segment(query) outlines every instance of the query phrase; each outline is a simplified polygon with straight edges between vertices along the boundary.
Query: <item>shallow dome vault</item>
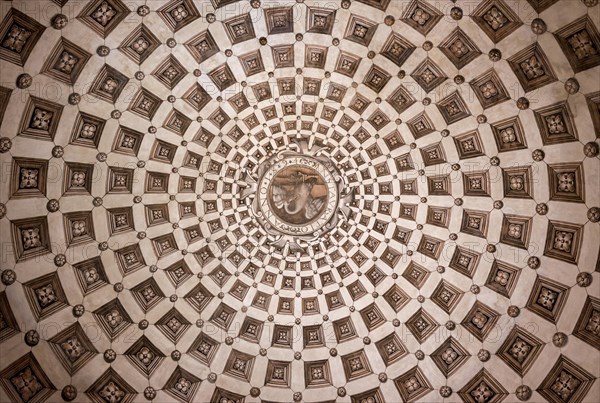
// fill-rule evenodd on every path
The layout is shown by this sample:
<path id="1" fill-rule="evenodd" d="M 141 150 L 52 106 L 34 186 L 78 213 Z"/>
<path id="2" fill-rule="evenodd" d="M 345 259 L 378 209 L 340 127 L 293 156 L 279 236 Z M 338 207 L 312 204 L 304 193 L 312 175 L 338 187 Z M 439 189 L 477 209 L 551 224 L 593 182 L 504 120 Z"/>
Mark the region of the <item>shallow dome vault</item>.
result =
<path id="1" fill-rule="evenodd" d="M 0 401 L 65 401 L 334 402 L 464 401 L 482 403 L 507 401 L 596 402 L 600 400 L 600 234 L 598 136 L 600 129 L 600 7 L 597 0 L 495 0 L 191 1 L 56 0 L 3 2 L 0 11 L 0 165 L 0 228 L 2 236 L 0 302 Z"/>

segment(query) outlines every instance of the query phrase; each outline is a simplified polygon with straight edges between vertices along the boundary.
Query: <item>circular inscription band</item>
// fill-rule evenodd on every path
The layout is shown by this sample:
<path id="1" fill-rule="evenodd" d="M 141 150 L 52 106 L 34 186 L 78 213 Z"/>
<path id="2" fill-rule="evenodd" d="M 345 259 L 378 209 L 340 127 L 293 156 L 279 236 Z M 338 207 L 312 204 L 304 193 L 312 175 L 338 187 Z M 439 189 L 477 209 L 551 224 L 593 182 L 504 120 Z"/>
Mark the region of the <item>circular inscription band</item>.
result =
<path id="1" fill-rule="evenodd" d="M 331 171 L 315 158 L 303 155 L 288 156 L 273 163 L 264 173 L 258 183 L 258 207 L 268 226 L 282 233 L 290 235 L 309 235 L 316 232 L 331 220 L 338 203 L 338 186 Z"/>

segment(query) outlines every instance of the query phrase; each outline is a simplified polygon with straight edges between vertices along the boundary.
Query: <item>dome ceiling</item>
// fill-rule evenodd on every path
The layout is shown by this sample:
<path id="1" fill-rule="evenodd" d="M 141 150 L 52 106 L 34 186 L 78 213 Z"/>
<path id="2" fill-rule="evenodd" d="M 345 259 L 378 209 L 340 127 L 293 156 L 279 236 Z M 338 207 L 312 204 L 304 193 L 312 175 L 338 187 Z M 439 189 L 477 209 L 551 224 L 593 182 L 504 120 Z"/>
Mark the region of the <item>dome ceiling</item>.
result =
<path id="1" fill-rule="evenodd" d="M 484 403 L 523 400 L 569 403 L 600 401 L 600 225 L 599 163 L 600 103 L 600 8 L 597 0 L 449 1 L 414 0 L 272 1 L 190 1 L 55 0 L 3 2 L 0 18 L 0 159 L 4 175 L 0 187 L 0 229 L 3 237 L 0 294 L 0 401 L 65 401 L 338 402 L 460 401 Z"/>

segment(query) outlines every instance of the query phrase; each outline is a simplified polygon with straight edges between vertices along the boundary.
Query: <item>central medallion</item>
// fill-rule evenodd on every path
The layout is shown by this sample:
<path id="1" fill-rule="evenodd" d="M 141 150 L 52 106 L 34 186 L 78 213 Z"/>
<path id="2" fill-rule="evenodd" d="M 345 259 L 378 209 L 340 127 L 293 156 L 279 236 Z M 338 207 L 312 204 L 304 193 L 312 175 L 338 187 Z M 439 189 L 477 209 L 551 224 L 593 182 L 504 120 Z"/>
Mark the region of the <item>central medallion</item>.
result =
<path id="1" fill-rule="evenodd" d="M 257 197 L 259 210 L 268 224 L 283 233 L 291 235 L 301 235 L 312 234 L 324 226 L 332 217 L 336 209 L 338 201 L 338 187 L 332 171 L 317 159 L 299 154 L 286 156 L 276 161 L 267 169 L 259 180 Z"/>
<path id="2" fill-rule="evenodd" d="M 272 155 L 258 165 L 257 169 L 248 176 L 250 186 L 243 191 L 242 197 L 253 198 L 251 205 L 255 217 L 264 230 L 273 237 L 272 244 L 282 247 L 288 242 L 293 249 L 301 247 L 300 243 L 316 240 L 319 236 L 335 227 L 339 219 L 339 213 L 345 217 L 349 212 L 348 204 L 352 199 L 352 191 L 347 191 L 344 179 L 331 159 L 322 153 L 323 149 L 321 145 L 314 145 L 309 150 L 307 142 L 300 139 L 296 143 L 299 151 L 284 150 Z"/>

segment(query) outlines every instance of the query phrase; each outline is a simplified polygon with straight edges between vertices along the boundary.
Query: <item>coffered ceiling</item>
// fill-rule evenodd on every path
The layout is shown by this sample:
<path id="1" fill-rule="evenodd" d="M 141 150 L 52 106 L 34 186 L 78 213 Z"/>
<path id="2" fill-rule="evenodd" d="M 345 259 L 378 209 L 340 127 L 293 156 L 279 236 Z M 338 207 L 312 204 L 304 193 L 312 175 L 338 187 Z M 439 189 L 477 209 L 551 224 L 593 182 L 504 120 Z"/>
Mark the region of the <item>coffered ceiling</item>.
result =
<path id="1" fill-rule="evenodd" d="M 600 76 L 600 7 L 597 0 L 415 0 L 193 1 L 56 0 L 0 2 L 0 230 L 2 235 L 0 301 L 0 400 L 22 402 L 71 400 L 115 403 L 136 401 L 393 403 L 401 401 L 495 402 L 524 400 L 568 403 L 600 401 L 600 195 L 599 190 Z"/>

